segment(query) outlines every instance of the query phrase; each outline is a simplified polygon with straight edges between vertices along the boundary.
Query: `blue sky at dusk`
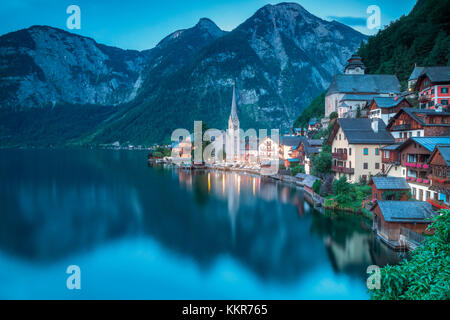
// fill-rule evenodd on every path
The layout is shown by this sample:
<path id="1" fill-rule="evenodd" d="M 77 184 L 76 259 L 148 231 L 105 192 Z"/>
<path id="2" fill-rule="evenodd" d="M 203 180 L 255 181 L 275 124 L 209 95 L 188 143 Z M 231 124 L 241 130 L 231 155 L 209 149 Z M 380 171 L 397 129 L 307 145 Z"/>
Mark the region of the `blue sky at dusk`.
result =
<path id="1" fill-rule="evenodd" d="M 279 3 L 262 0 L 194 0 L 175 1 L 171 0 L 160 1 L 148 0 L 70 0 L 1 0 L 0 5 L 0 35 L 35 25 L 49 25 L 94 38 L 98 42 L 126 49 L 136 49 L 140 50 L 152 48 L 163 38 L 175 30 L 189 28 L 196 24 L 200 18 L 207 17 L 214 21 L 219 27 L 225 30 L 231 30 L 243 22 L 264 5 Z M 326 20 L 334 19 L 346 24 L 366 34 L 373 34 L 375 30 L 368 30 L 365 26 L 367 15 L 366 10 L 369 5 L 378 5 L 381 10 L 382 25 L 386 25 L 404 14 L 408 14 L 415 4 L 416 0 L 375 0 L 302 0 L 297 2 L 310 12 Z M 67 30 L 66 25 L 66 8 L 73 3 L 81 8 L 81 30 Z"/>

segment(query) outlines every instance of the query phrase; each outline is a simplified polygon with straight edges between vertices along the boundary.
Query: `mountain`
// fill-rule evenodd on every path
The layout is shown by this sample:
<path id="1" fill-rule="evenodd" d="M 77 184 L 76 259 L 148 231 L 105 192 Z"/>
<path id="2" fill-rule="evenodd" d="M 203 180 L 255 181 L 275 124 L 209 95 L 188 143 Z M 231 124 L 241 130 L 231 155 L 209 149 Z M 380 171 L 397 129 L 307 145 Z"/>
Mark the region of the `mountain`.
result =
<path id="1" fill-rule="evenodd" d="M 369 38 L 368 42 L 361 46 L 359 53 L 367 68 L 366 73 L 392 74 L 396 74 L 405 89 L 406 83 L 414 68 L 414 65 L 423 66 L 450 65 L 450 37 L 449 33 L 450 27 L 450 7 L 448 1 L 436 0 L 419 0 L 411 11 L 407 16 L 403 16 L 375 35 Z"/>
<path id="2" fill-rule="evenodd" d="M 201 50 L 195 57 L 174 75 L 165 79 L 155 91 L 145 91 L 145 98 L 134 105 L 127 114 L 103 126 L 97 134 L 91 137 L 91 142 L 107 143 L 113 141 L 123 141 L 123 136 L 132 137 L 134 142 L 143 143 L 167 139 L 175 128 L 192 128 L 194 119 L 206 121 L 210 127 L 225 129 L 230 110 L 232 86 L 236 80 L 238 92 L 238 111 L 242 128 L 271 128 L 290 127 L 294 119 L 310 101 L 328 86 L 333 75 L 342 71 L 349 56 L 357 50 L 366 37 L 358 32 L 335 21 L 327 22 L 311 14 L 298 4 L 284 3 L 277 5 L 266 5 L 233 31 L 219 38 L 210 45 Z"/>
<path id="3" fill-rule="evenodd" d="M 123 50 L 99 44 L 89 38 L 83 37 L 55 28 L 44 26 L 35 26 L 28 29 L 17 31 L 0 37 L 0 106 L 5 107 L 10 107 L 15 109 L 51 106 L 63 102 L 79 104 L 117 105 L 133 100 L 140 86 L 142 73 L 146 60 L 146 52 Z"/>
<path id="4" fill-rule="evenodd" d="M 211 20 L 204 18 L 193 28 L 176 31 L 164 39 L 153 49 L 140 52 L 120 49 L 97 44 L 94 40 L 49 27 L 38 26 L 5 35 L 0 38 L 0 107 L 0 144 L 6 144 L 12 136 L 15 143 L 52 143 L 50 137 L 58 136 L 58 143 L 111 143 L 116 141 L 146 144 L 167 140 L 175 128 L 192 128 L 194 119 L 206 121 L 210 127 L 225 128 L 230 110 L 232 84 L 236 81 L 238 94 L 238 112 L 242 127 L 269 128 L 289 127 L 298 114 L 319 94 L 327 87 L 333 75 L 342 71 L 348 57 L 357 50 L 366 36 L 336 21 L 328 22 L 313 15 L 296 3 L 283 3 L 276 5 L 267 5 L 230 33 L 222 31 Z M 36 133 L 30 130 L 40 121 L 50 125 Z M 57 134 L 50 123 L 58 118 Z M 81 121 L 89 117 L 89 127 Z M 90 113 L 89 115 L 70 114 L 75 112 Z M 33 133 L 33 141 L 24 133 Z M 65 134 L 70 130 L 77 134 Z"/>

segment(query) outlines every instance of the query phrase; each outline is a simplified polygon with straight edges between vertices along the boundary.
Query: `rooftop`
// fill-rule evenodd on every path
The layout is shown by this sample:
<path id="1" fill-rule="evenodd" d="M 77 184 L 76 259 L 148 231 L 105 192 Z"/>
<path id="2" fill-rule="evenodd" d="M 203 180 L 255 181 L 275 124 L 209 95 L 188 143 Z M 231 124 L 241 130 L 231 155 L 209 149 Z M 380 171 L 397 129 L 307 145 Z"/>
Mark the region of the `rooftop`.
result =
<path id="1" fill-rule="evenodd" d="M 362 93 L 366 94 L 393 93 L 400 93 L 400 84 L 398 79 L 395 75 L 353 74 L 339 74 L 334 76 L 328 90 L 327 95 L 335 93 Z"/>
<path id="2" fill-rule="evenodd" d="M 410 185 L 406 182 L 405 178 L 395 177 L 373 177 L 371 183 L 375 184 L 376 188 L 380 190 L 410 190 Z"/>
<path id="3" fill-rule="evenodd" d="M 397 98 L 397 99 L 394 97 L 374 97 L 374 99 L 373 99 L 379 108 L 389 108 L 394 107 L 401 103 L 406 98 Z"/>
<path id="4" fill-rule="evenodd" d="M 397 222 L 402 223 L 406 222 L 417 223 L 430 223 L 435 214 L 430 203 L 426 202 L 416 201 L 377 201 L 377 206 L 379 206 L 381 212 L 384 218 L 388 222 Z"/>
<path id="5" fill-rule="evenodd" d="M 367 118 L 340 118 L 337 122 L 342 129 L 349 143 L 354 144 L 393 144 L 395 140 L 389 131 L 386 130 L 386 127 L 383 121 L 378 121 L 378 130 L 376 133 L 372 128 L 372 120 Z"/>
<path id="6" fill-rule="evenodd" d="M 430 79 L 430 81 L 435 83 L 438 82 L 449 82 L 450 84 L 450 66 L 435 66 L 431 67 L 425 67 L 422 71 L 419 77 L 426 76 Z"/>
<path id="7" fill-rule="evenodd" d="M 418 78 L 422 73 L 424 69 L 424 67 L 415 67 L 408 80 L 408 81 L 417 80 Z"/>
<path id="8" fill-rule="evenodd" d="M 419 144 L 431 152 L 433 152 L 437 144 L 438 145 L 450 145 L 450 136 L 440 136 L 436 137 L 412 137 L 411 140 Z"/>
<path id="9" fill-rule="evenodd" d="M 294 147 L 294 148 L 298 146 L 302 140 L 306 139 L 306 138 L 302 136 L 297 136 L 287 135 L 281 137 L 281 145 L 287 146 Z"/>

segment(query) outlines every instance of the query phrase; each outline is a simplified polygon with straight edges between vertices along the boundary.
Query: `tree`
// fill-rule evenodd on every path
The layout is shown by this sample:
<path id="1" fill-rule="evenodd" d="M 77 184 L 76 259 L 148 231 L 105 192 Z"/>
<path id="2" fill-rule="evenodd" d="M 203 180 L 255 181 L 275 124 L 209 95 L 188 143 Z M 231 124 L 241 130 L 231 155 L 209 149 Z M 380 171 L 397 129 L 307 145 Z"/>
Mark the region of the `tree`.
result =
<path id="1" fill-rule="evenodd" d="M 336 112 L 332 112 L 329 116 L 330 121 L 331 120 L 339 118 L 338 117 L 338 113 Z"/>
<path id="2" fill-rule="evenodd" d="M 322 183 L 320 179 L 319 179 L 315 181 L 313 185 L 313 190 L 316 194 L 320 194 L 320 190 L 321 190 Z"/>
<path id="3" fill-rule="evenodd" d="M 323 149 L 322 152 L 312 157 L 311 161 L 312 163 L 312 171 L 313 175 L 315 175 L 321 177 L 331 173 L 331 168 L 332 158 L 331 154 L 332 153 L 327 150 Z"/>

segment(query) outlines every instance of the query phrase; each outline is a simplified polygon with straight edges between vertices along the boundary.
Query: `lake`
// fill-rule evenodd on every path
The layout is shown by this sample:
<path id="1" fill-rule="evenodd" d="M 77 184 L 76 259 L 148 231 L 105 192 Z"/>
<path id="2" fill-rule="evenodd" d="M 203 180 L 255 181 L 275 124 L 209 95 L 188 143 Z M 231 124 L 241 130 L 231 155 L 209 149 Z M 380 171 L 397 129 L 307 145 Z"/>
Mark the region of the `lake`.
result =
<path id="1" fill-rule="evenodd" d="M 368 265 L 397 264 L 398 256 L 372 236 L 370 221 L 361 217 L 343 214 L 338 216 L 319 213 L 305 201 L 303 189 L 245 174 L 214 172 L 192 172 L 160 167 L 149 167 L 146 161 L 147 153 L 138 151 L 76 150 L 0 150 L 0 299 L 289 299 L 369 299 L 366 283 Z M 67 277 L 66 270 L 69 265 L 79 266 L 81 271 L 81 290 L 69 290 L 66 285 Z"/>

